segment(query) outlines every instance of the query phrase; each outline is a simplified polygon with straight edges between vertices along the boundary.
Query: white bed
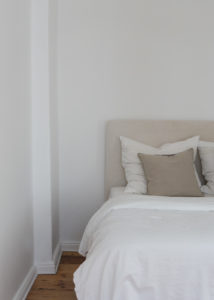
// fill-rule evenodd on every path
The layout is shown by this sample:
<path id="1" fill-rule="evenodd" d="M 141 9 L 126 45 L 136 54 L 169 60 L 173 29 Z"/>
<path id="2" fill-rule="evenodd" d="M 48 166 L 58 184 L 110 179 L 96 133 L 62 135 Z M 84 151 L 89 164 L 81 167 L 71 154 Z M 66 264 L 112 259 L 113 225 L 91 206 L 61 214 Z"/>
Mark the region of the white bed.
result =
<path id="1" fill-rule="evenodd" d="M 98 211 L 91 219 L 86 228 L 79 250 L 81 254 L 87 255 L 87 259 L 74 274 L 75 290 L 79 300 L 214 300 L 214 197 L 193 198 L 189 197 L 165 197 L 142 195 L 131 195 L 123 193 L 123 188 L 115 188 L 110 192 L 111 197 Z M 158 121 L 158 123 L 150 121 L 137 121 L 138 134 L 142 124 L 141 136 L 148 139 L 148 132 L 154 136 L 155 128 L 158 136 L 162 133 L 163 143 L 165 138 L 172 139 L 170 133 L 180 132 L 174 136 L 175 140 L 197 134 L 201 135 L 204 139 L 213 141 L 211 129 L 214 129 L 214 122 L 180 121 L 173 123 L 173 132 L 170 121 Z M 109 192 L 110 186 L 115 186 L 124 182 L 122 171 L 119 165 L 118 154 L 118 144 L 111 143 L 120 132 L 120 128 L 128 128 L 130 134 L 136 127 L 136 122 L 122 125 L 120 120 L 119 125 L 113 122 L 107 132 L 107 157 L 106 192 Z M 177 129 L 182 129 L 183 134 Z M 112 152 L 113 148 L 117 153 Z"/>

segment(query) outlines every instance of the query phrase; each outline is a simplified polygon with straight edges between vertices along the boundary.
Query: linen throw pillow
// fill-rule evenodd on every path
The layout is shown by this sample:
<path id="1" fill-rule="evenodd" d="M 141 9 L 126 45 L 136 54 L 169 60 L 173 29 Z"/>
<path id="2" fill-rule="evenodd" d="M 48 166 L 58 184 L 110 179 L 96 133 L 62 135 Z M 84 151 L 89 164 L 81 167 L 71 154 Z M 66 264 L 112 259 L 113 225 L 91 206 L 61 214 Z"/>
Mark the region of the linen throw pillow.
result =
<path id="1" fill-rule="evenodd" d="M 201 141 L 199 143 L 199 148 L 198 146 L 200 158 L 201 159 L 202 173 L 203 174 L 206 181 L 206 185 L 204 185 L 201 187 L 201 191 L 206 194 L 213 195 L 214 195 L 214 144 L 213 142 L 209 142 Z"/>
<path id="2" fill-rule="evenodd" d="M 193 151 L 194 150 L 190 149 L 183 152 L 177 154 L 171 155 L 148 155 L 139 153 L 138 155 L 143 165 L 143 166 L 147 181 L 147 192 L 149 195 L 168 196 L 181 196 L 198 197 L 202 196 L 200 189 L 197 182 L 193 165 L 194 163 L 193 155 Z"/>
<path id="3" fill-rule="evenodd" d="M 197 153 L 197 148 L 199 140 L 199 136 L 197 136 L 181 141 L 173 143 L 164 144 L 159 148 L 153 147 L 137 141 L 121 136 L 120 138 L 121 142 L 122 154 L 122 165 L 124 169 L 127 183 L 124 193 L 146 194 L 147 190 L 147 184 L 143 168 L 140 160 L 138 156 L 138 153 L 157 155 L 161 155 L 166 154 L 166 155 L 179 153 L 191 148 L 194 150 L 194 159 Z M 198 180 L 199 186 L 201 182 Z"/>

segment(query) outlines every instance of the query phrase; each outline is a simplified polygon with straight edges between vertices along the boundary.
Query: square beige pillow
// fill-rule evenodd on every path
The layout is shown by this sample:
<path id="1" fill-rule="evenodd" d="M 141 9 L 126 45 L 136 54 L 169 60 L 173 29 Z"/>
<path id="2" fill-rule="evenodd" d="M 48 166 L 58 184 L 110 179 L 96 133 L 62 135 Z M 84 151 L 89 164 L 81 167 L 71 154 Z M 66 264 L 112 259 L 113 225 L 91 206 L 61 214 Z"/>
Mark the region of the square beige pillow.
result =
<path id="1" fill-rule="evenodd" d="M 138 155 L 143 165 L 144 170 L 147 181 L 147 192 L 149 195 L 170 196 L 181 196 L 198 197 L 203 196 L 200 190 L 195 174 L 194 168 L 194 164 L 193 149 L 190 149 L 183 152 L 177 154 L 171 155 L 148 155 L 140 153 Z"/>

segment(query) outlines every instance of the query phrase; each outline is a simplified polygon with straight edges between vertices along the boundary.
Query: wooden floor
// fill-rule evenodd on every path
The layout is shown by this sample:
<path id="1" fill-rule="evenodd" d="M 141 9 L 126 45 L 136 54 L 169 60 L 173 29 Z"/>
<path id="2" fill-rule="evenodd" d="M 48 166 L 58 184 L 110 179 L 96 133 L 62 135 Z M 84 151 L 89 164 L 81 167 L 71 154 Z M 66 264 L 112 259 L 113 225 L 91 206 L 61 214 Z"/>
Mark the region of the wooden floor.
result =
<path id="1" fill-rule="evenodd" d="M 75 293 L 74 288 L 73 277 L 73 273 L 84 260 L 85 259 L 75 252 L 64 252 L 61 259 L 57 274 L 55 275 L 38 275 L 38 276 L 28 295 L 27 300 L 77 300 Z"/>

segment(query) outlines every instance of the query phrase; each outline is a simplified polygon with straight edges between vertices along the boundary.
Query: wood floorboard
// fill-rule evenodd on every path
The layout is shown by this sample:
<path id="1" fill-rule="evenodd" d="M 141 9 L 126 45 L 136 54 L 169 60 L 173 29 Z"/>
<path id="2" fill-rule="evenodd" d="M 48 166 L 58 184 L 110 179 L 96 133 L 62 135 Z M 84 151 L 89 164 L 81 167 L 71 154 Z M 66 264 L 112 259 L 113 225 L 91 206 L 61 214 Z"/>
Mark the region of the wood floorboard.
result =
<path id="1" fill-rule="evenodd" d="M 29 300 L 77 300 L 74 289 L 73 274 L 75 271 L 84 260 L 84 257 L 80 256 L 77 252 L 64 252 L 61 259 L 57 274 L 53 275 L 38 275 L 26 299 Z"/>

